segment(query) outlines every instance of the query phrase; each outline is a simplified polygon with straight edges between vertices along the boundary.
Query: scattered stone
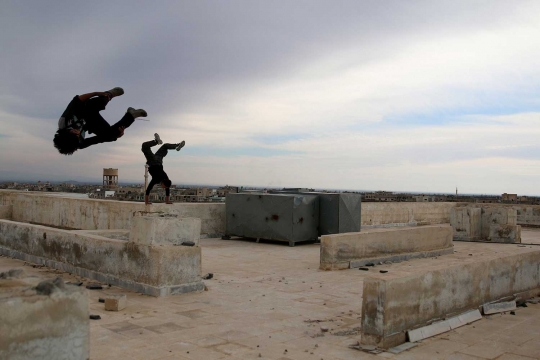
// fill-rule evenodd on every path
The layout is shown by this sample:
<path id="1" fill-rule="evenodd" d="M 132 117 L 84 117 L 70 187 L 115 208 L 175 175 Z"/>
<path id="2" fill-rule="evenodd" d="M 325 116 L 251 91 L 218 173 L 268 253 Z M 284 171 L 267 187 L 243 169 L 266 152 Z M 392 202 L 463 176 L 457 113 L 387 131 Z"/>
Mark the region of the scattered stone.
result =
<path id="1" fill-rule="evenodd" d="M 213 273 L 208 273 L 202 277 L 204 280 L 208 280 L 213 278 Z"/>
<path id="2" fill-rule="evenodd" d="M 259 353 L 258 357 L 262 357 L 262 355 L 263 354 Z"/>
<path id="3" fill-rule="evenodd" d="M 512 315 L 516 315 L 515 311 L 510 311 L 511 316 Z"/>
<path id="4" fill-rule="evenodd" d="M 321 331 L 324 332 L 328 332 L 329 328 L 328 327 L 323 325 L 323 326 L 320 327 Z"/>
<path id="5" fill-rule="evenodd" d="M 384 264 L 391 265 L 392 263 L 392 261 L 385 261 Z"/>
<path id="6" fill-rule="evenodd" d="M 339 336 L 350 336 L 357 335 L 360 333 L 361 329 L 361 327 L 356 327 L 348 330 L 344 330 L 332 333 L 332 335 Z"/>
<path id="7" fill-rule="evenodd" d="M 469 256 L 472 256 L 474 254 L 469 254 Z"/>
<path id="8" fill-rule="evenodd" d="M 516 306 L 519 307 L 528 307 L 526 303 L 526 300 L 517 300 L 516 302 Z"/>
<path id="9" fill-rule="evenodd" d="M 360 267 L 359 270 L 368 271 L 369 271 L 369 268 L 365 267 Z"/>
<path id="10" fill-rule="evenodd" d="M 17 269 L 10 269 L 9 271 L 0 273 L 0 279 L 9 279 L 7 278 L 15 279 L 24 277 L 24 271 L 25 270 L 16 268 Z"/>
<path id="11" fill-rule="evenodd" d="M 86 288 L 90 290 L 99 290 L 103 289 L 102 285 L 98 283 L 93 283 L 86 285 Z"/>
<path id="12" fill-rule="evenodd" d="M 100 315 L 91 315 L 88 317 L 92 320 L 99 320 L 101 319 Z"/>
<path id="13" fill-rule="evenodd" d="M 195 246 L 195 243 L 191 241 L 184 241 L 179 245 L 186 246 L 191 246 L 189 247 Z"/>
<path id="14" fill-rule="evenodd" d="M 388 270 L 381 270 L 378 272 L 383 273 L 388 273 Z"/>
<path id="15" fill-rule="evenodd" d="M 374 263 L 368 263 L 366 264 L 365 265 L 365 266 L 372 267 L 376 266 L 375 265 Z"/>
<path id="16" fill-rule="evenodd" d="M 105 310 L 108 311 L 119 311 L 123 309 L 127 306 L 127 296 L 124 294 L 119 294 L 117 295 L 110 295 L 106 296 L 105 301 Z"/>
<path id="17" fill-rule="evenodd" d="M 101 298 L 100 299 L 99 297 L 98 302 L 103 303 L 105 303 L 105 299 Z"/>
<path id="18" fill-rule="evenodd" d="M 38 294 L 46 295 L 50 295 L 51 293 L 57 289 L 64 289 L 65 287 L 63 280 L 59 277 L 58 277 L 53 280 L 46 280 L 41 282 L 37 285 L 35 289 Z"/>

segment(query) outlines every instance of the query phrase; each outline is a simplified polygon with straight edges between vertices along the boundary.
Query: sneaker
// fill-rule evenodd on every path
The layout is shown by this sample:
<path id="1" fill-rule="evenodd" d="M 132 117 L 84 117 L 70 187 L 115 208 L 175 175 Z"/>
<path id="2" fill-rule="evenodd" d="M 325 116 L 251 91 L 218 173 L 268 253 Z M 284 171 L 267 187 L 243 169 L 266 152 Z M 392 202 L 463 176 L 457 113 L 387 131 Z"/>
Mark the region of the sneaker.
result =
<path id="1" fill-rule="evenodd" d="M 155 140 L 157 143 L 157 144 L 161 145 L 163 143 L 158 134 L 156 133 L 154 134 Z"/>
<path id="2" fill-rule="evenodd" d="M 185 146 L 185 141 L 183 141 L 177 145 L 176 150 L 179 151 Z"/>
<path id="3" fill-rule="evenodd" d="M 131 107 L 130 106 L 127 110 L 127 112 L 131 114 L 134 118 L 141 117 L 145 117 L 147 116 L 147 112 L 145 110 L 141 109 L 135 109 Z"/>
<path id="4" fill-rule="evenodd" d="M 123 89 L 119 87 L 116 87 L 112 89 L 105 92 L 111 94 L 111 98 L 112 97 L 120 96 L 124 94 L 124 90 Z"/>

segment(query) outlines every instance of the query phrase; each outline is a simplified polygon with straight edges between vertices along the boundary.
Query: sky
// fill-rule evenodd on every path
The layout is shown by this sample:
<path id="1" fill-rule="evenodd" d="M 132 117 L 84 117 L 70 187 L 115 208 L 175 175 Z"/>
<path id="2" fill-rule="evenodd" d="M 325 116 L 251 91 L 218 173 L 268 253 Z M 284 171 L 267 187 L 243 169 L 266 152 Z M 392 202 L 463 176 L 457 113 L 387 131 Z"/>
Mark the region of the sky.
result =
<path id="1" fill-rule="evenodd" d="M 0 180 L 101 181 L 102 168 L 118 168 L 120 182 L 143 182 L 145 158 L 139 148 L 157 132 L 165 142 L 187 141 L 184 150 L 169 152 L 163 166 L 174 184 L 193 184 L 433 192 L 464 193 L 540 195 L 540 1 L 412 1 L 316 0 L 142 1 L 128 0 L 80 2 L 51 0 L 42 2 L 0 0 Z M 136 121 L 117 142 L 100 144 L 63 157 L 51 143 L 60 116 L 74 95 L 110 89 L 120 85 L 126 94 L 113 99 L 101 114 L 112 124 L 120 119 L 128 107 L 145 108 L 149 121 Z"/>

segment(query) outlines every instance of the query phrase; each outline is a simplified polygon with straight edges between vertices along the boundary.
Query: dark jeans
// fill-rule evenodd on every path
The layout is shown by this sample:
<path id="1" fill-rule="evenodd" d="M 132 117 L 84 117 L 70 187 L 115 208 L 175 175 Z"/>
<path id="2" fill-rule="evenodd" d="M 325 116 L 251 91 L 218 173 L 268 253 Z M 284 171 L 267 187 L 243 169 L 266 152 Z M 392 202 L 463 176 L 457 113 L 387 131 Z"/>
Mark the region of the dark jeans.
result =
<path id="1" fill-rule="evenodd" d="M 84 118 L 86 122 L 85 128 L 90 133 L 96 134 L 95 136 L 84 139 L 80 147 L 82 149 L 99 143 L 116 141 L 120 133 L 118 129 L 122 127 L 128 128 L 134 121 L 133 117 L 130 113 L 126 113 L 121 120 L 111 126 L 100 114 L 99 112 L 105 109 L 106 106 L 109 101 L 107 97 L 99 96 L 90 99 L 84 102 Z"/>
<path id="2" fill-rule="evenodd" d="M 179 144 L 171 144 L 167 143 L 163 144 L 155 154 L 151 151 L 151 147 L 157 145 L 157 141 L 153 140 L 149 141 L 143 143 L 141 149 L 147 160 L 147 164 L 150 166 L 157 165 L 162 165 L 163 159 L 167 154 L 169 150 L 175 149 Z"/>

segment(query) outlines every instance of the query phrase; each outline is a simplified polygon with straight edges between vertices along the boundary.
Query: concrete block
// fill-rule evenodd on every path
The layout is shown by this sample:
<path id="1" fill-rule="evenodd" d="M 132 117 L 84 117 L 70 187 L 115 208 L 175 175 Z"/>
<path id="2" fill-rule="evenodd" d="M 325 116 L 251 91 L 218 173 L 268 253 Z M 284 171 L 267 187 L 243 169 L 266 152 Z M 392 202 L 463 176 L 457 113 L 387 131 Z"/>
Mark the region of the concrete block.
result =
<path id="1" fill-rule="evenodd" d="M 514 301 L 495 303 L 485 304 L 482 306 L 483 312 L 486 315 L 515 310 L 517 307 L 515 299 Z"/>
<path id="2" fill-rule="evenodd" d="M 20 360 L 27 359 L 62 360 L 87 360 L 89 356 L 90 331 L 89 320 L 88 298 L 85 289 L 75 286 L 65 285 L 61 279 L 51 280 L 46 280 L 36 277 L 11 277 L 0 274 L 0 349 L 0 359 Z"/>
<path id="3" fill-rule="evenodd" d="M 375 273 L 364 279 L 363 288 L 362 321 L 362 343 L 387 348 L 395 346 L 406 341 L 405 332 L 429 324 L 438 319 L 443 319 L 458 313 L 476 309 L 481 305 L 522 293 L 536 293 L 540 288 L 540 249 L 523 249 L 521 253 L 513 254 L 497 253 L 481 260 L 450 255 L 455 258 L 449 267 L 448 262 L 390 272 L 386 274 Z M 449 321 L 450 327 L 457 325 Z"/>
<path id="4" fill-rule="evenodd" d="M 490 231 L 488 240 L 493 242 L 502 243 L 521 243 L 521 225 L 511 225 L 495 224 L 490 225 Z"/>
<path id="5" fill-rule="evenodd" d="M 201 279 L 201 248 L 197 246 L 177 246 L 169 245 L 155 246 L 140 244 L 133 242 L 106 238 L 101 236 L 87 234 L 6 220 L 0 220 L 0 253 L 34 263 L 41 264 L 102 282 L 122 287 L 154 296 L 164 296 L 188 292 L 204 290 L 204 284 Z"/>
<path id="6" fill-rule="evenodd" d="M 10 220 L 12 218 L 12 214 L 13 206 L 11 205 L 0 205 L 0 219 L 6 219 Z"/>
<path id="7" fill-rule="evenodd" d="M 389 261 L 419 257 L 435 256 L 453 252 L 452 235 L 452 228 L 448 225 L 429 225 L 419 227 L 371 229 L 356 233 L 326 235 L 321 237 L 320 268 L 324 270 L 335 270 L 361 266 L 370 262 Z"/>
<path id="8" fill-rule="evenodd" d="M 127 305 L 127 296 L 124 294 L 118 294 L 116 295 L 108 295 L 105 297 L 105 301 L 104 306 L 106 311 L 119 311 L 124 309 Z"/>
<path id="9" fill-rule="evenodd" d="M 493 225 L 517 225 L 517 210 L 512 208 L 505 207 L 499 206 L 482 206 L 481 209 L 482 213 L 481 218 L 482 227 L 481 234 L 482 239 L 488 239 L 490 235 L 491 227 Z"/>
<path id="10" fill-rule="evenodd" d="M 180 245 L 184 242 L 192 242 L 198 245 L 200 239 L 201 227 L 201 220 L 197 218 L 183 218 L 176 215 L 157 213 L 148 213 L 143 212 L 134 214 L 129 241 L 140 244 L 151 245 Z"/>
<path id="11" fill-rule="evenodd" d="M 478 310 L 473 310 L 465 313 L 461 315 L 457 316 L 422 327 L 417 329 L 411 330 L 407 332 L 407 336 L 410 342 L 415 342 L 447 332 L 481 319 L 483 318 Z"/>
<path id="12" fill-rule="evenodd" d="M 465 240 L 469 241 L 481 239 L 481 208 L 465 207 L 457 207 L 450 210 L 450 223 L 453 229 L 453 240 Z"/>

